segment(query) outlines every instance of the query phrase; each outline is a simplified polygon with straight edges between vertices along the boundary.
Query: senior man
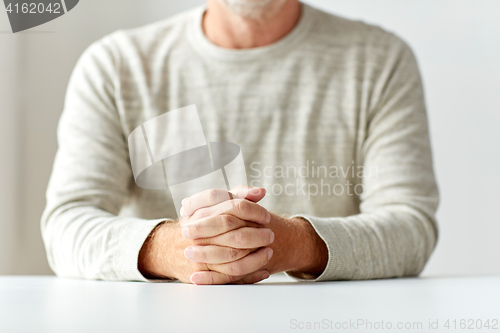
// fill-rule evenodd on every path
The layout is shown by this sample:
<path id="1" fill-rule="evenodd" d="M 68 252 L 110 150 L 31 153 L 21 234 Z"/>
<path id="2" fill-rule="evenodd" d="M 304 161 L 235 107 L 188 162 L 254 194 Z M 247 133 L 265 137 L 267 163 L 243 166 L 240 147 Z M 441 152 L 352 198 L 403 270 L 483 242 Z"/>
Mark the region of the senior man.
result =
<path id="1" fill-rule="evenodd" d="M 93 44 L 80 59 L 71 78 L 58 133 L 59 148 L 47 194 L 47 206 L 42 219 L 42 230 L 50 265 L 58 276 L 113 280 L 166 281 L 174 279 L 199 284 L 254 283 L 283 271 L 296 278 L 316 281 L 397 277 L 419 275 L 435 246 L 437 238 L 435 215 L 439 199 L 434 177 L 422 85 L 415 59 L 407 45 L 393 34 L 367 24 L 328 14 L 295 0 L 208 0 L 206 6 L 142 28 L 117 32 Z M 126 139 L 133 129 L 160 114 L 196 103 L 208 141 L 231 141 L 241 146 L 251 187 L 241 186 L 229 192 L 215 189 L 198 193 L 184 200 L 180 222 L 168 192 L 143 189 L 134 184 Z"/>

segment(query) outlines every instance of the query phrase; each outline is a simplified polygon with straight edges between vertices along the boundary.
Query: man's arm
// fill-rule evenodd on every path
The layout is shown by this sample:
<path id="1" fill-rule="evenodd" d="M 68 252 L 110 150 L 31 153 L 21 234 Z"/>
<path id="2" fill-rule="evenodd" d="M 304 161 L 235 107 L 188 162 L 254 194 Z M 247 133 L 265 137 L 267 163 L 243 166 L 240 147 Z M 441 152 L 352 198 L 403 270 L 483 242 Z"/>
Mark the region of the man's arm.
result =
<path id="1" fill-rule="evenodd" d="M 58 276 L 113 280 L 146 280 L 137 269 L 138 253 L 144 241 L 155 227 L 166 219 L 150 220 L 117 216 L 128 195 L 128 186 L 132 177 L 126 142 L 115 102 L 115 96 L 117 89 L 119 60 L 108 38 L 94 44 L 82 55 L 75 68 L 69 84 L 63 113 L 58 128 L 58 150 L 47 192 L 47 205 L 42 218 L 42 233 L 50 266 Z"/>
<path id="2" fill-rule="evenodd" d="M 372 106 L 366 117 L 367 134 L 356 157 L 364 164 L 364 170 L 377 170 L 376 174 L 369 177 L 365 174 L 363 181 L 364 191 L 361 196 L 360 214 L 352 216 L 323 218 L 304 215 L 300 216 L 308 220 L 328 247 L 329 260 L 326 269 L 316 280 L 368 279 L 419 275 L 437 243 L 437 227 L 435 215 L 439 200 L 437 187 L 434 175 L 426 112 L 422 84 L 416 61 L 408 45 L 393 36 L 388 55 L 380 66 L 382 70 L 375 83 L 373 90 Z"/>

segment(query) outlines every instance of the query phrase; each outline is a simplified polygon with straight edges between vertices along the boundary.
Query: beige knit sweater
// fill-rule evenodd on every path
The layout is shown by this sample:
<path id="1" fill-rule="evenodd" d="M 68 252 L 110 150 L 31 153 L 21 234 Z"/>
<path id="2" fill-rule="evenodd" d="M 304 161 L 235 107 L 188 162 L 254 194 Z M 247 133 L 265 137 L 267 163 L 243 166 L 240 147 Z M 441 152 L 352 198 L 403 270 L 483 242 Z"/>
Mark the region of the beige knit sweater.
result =
<path id="1" fill-rule="evenodd" d="M 117 32 L 95 43 L 82 55 L 71 78 L 58 132 L 59 148 L 47 193 L 47 206 L 42 219 L 42 230 L 50 266 L 60 276 L 113 280 L 146 280 L 137 269 L 138 253 L 146 237 L 159 222 L 178 216 L 167 191 L 141 189 L 134 184 L 127 143 L 129 133 L 144 122 L 168 111 L 196 103 L 207 141 L 229 141 L 239 145 L 244 156 L 249 184 L 266 187 L 269 193 L 261 204 L 271 211 L 306 217 L 326 243 L 329 251 L 328 265 L 318 280 L 365 279 L 415 275 L 420 273 L 437 243 L 435 214 L 438 204 L 438 193 L 434 176 L 423 92 L 416 61 L 407 45 L 394 35 L 377 27 L 331 15 L 303 4 L 302 17 L 297 27 L 287 36 L 273 45 L 245 50 L 222 49 L 206 39 L 201 28 L 202 7 L 139 29 Z"/>

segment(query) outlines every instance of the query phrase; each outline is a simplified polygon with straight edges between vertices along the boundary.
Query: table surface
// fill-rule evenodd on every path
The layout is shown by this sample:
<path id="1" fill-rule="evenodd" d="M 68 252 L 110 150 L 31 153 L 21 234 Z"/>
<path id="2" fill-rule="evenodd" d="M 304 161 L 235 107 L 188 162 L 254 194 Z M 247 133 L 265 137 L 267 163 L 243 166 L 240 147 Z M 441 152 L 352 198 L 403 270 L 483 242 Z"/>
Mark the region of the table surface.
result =
<path id="1" fill-rule="evenodd" d="M 381 331 L 458 332 L 469 331 L 500 332 L 500 277 L 420 278 L 409 278 L 363 281 L 311 282 L 296 282 L 283 275 L 275 275 L 263 283 L 254 285 L 198 286 L 176 283 L 108 282 L 58 278 L 50 276 L 0 276 L 0 332 L 233 332 L 348 331 L 358 332 Z"/>

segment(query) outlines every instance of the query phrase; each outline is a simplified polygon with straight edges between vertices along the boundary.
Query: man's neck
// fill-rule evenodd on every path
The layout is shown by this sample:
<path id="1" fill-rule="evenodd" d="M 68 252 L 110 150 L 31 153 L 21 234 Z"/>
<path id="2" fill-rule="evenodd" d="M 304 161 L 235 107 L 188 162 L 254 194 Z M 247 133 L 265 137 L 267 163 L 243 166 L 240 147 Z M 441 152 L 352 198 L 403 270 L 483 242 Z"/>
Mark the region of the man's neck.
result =
<path id="1" fill-rule="evenodd" d="M 299 21 L 301 10 L 301 6 L 299 0 L 289 0 L 280 8 L 273 12 L 272 7 L 268 12 L 269 14 L 258 19 L 248 18 L 237 15 L 231 12 L 227 9 L 217 0 L 209 0 L 207 3 L 207 9 L 204 15 L 202 24 L 205 35 L 213 44 L 226 48 L 238 49 L 259 47 L 269 45 L 277 41 L 285 36 L 292 31 Z"/>

